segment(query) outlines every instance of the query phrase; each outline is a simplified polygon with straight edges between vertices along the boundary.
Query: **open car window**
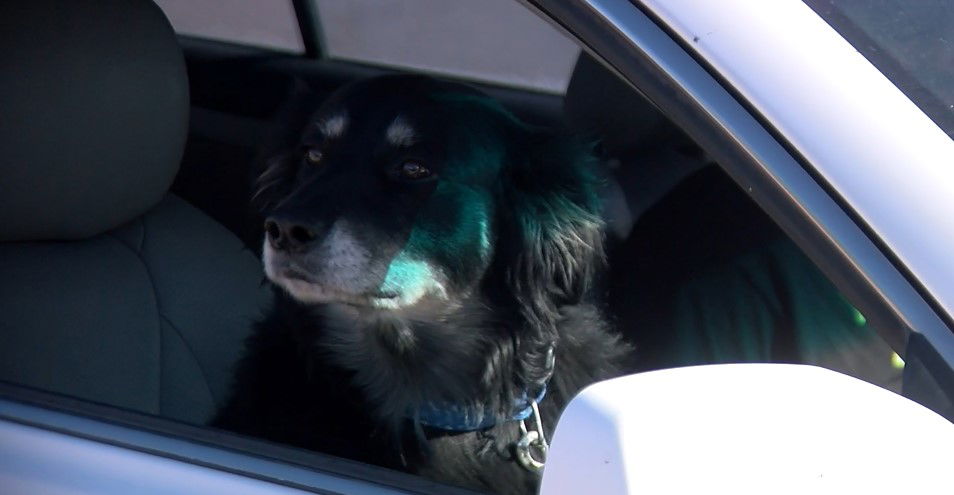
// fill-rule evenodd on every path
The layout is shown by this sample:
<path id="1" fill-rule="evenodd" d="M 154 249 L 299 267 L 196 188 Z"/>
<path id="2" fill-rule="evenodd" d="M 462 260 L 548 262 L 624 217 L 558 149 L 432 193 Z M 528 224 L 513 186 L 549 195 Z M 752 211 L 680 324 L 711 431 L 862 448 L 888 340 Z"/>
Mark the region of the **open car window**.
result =
<path id="1" fill-rule="evenodd" d="M 587 225 L 604 225 L 597 239 L 605 243 L 607 265 L 594 275 L 588 294 L 624 343 L 636 349 L 630 372 L 712 363 L 773 362 L 810 364 L 833 369 L 900 393 L 906 363 L 882 336 L 900 332 L 870 320 L 828 278 L 725 171 L 726 166 L 618 75 L 516 1 L 417 0 L 409 2 L 315 0 L 326 59 L 224 50 L 214 42 L 194 44 L 182 38 L 190 79 L 192 121 L 181 166 L 162 214 L 105 236 L 131 262 L 171 259 L 157 270 L 161 283 L 136 286 L 145 294 L 128 313 L 160 317 L 154 326 L 136 326 L 137 338 L 122 325 L 111 335 L 79 332 L 60 324 L 34 333 L 28 325 L 13 330 L 5 352 L 18 358 L 0 367 L 1 380 L 164 418 L 163 432 L 285 461 L 339 476 L 374 480 L 404 490 L 443 494 L 443 486 L 385 475 L 386 471 L 301 452 L 297 439 L 309 433 L 271 435 L 283 425 L 235 430 L 253 440 L 228 434 L 231 425 L 208 426 L 227 402 L 244 340 L 270 308 L 250 306 L 268 287 L 261 269 L 262 245 L 312 241 L 316 231 L 297 225 L 266 224 L 249 212 L 253 176 L 274 173 L 274 153 L 263 167 L 263 155 L 290 99 L 303 85 L 312 91 L 310 105 L 324 101 L 336 90 L 362 77 L 407 72 L 454 77 L 493 93 L 517 116 L 592 144 L 580 166 L 593 166 L 594 216 Z M 303 53 L 293 2 L 193 2 L 162 0 L 157 2 L 180 34 Z M 299 176 L 315 171 L 336 152 L 316 148 L 345 134 L 349 115 L 340 112 L 311 125 L 323 135 L 295 148 Z M 387 173 L 418 186 L 440 181 L 442 170 L 428 168 L 426 149 Z M 127 295 L 88 290 L 67 309 L 105 315 L 114 306 L 131 304 Z M 429 270 L 407 255 L 404 267 L 376 297 L 385 300 L 377 309 L 388 309 L 397 287 Z M 215 299 L 216 286 L 183 282 L 181 271 L 197 272 L 223 286 L 248 286 L 249 300 Z M 225 254 L 183 248 L 184 232 L 230 238 Z M 419 135 L 397 117 L 387 122 L 389 144 L 411 149 Z M 487 233 L 488 220 L 477 215 L 466 219 L 483 230 L 475 259 L 482 257 L 505 233 Z M 376 181 L 366 188 L 340 192 L 353 183 L 325 191 L 343 204 L 356 196 L 373 203 Z M 463 197 L 479 207 L 485 199 L 466 187 L 447 193 L 449 212 Z M 174 255 L 163 259 L 144 239 L 158 231 Z M 520 178 L 532 184 L 565 178 L 546 169 Z M 124 350 L 121 374 L 96 352 Z M 205 218 L 178 229 L 168 226 L 194 209 Z M 344 243 L 352 264 L 369 255 L 353 246 L 361 233 Z M 178 311 L 199 313 L 198 324 L 182 325 Z M 374 221 L 396 217 L 396 208 L 376 208 Z M 241 253 L 244 273 L 231 279 L 232 261 Z M 526 402 L 547 396 L 536 390 L 517 395 Z M 429 230 L 417 246 L 442 238 Z M 148 428 L 149 415 L 128 423 Z M 231 308 L 248 303 L 248 310 L 233 316 Z M 352 376 L 330 378 L 343 388 Z M 101 406 L 88 414 L 107 418 Z M 68 359 L 51 363 L 64 348 Z M 551 143 L 558 150 L 573 138 Z M 189 424 L 186 428 L 169 427 L 170 421 Z M 16 275 L 33 283 L 28 270 Z M 13 285 L 1 294 L 20 294 Z M 264 388 L 281 389 L 293 380 Z M 141 346 L 146 359 L 134 359 Z"/>

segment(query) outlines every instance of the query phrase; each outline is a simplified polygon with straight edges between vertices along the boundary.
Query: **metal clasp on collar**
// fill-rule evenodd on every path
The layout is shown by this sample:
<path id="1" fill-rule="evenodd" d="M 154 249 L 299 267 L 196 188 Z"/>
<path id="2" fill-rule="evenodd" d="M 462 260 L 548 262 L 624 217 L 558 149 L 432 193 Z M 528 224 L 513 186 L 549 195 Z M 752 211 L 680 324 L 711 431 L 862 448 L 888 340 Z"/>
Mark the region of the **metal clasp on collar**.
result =
<path id="1" fill-rule="evenodd" d="M 535 430 L 528 430 L 524 420 L 520 420 L 520 428 L 522 435 L 515 445 L 515 452 L 518 462 L 526 469 L 535 473 L 540 473 L 544 468 L 548 447 L 540 413 L 536 400 L 531 400 L 532 413 L 535 423 Z M 538 460 L 534 458 L 534 450 L 538 452 L 542 460 Z"/>
<path id="2" fill-rule="evenodd" d="M 520 420 L 519 425 L 521 432 L 521 436 L 514 445 L 516 457 L 521 466 L 534 473 L 541 473 L 544 467 L 549 446 L 547 442 L 537 399 L 530 399 L 531 415 L 535 424 L 535 430 L 528 430 L 525 419 Z M 555 366 L 555 347 L 550 344 L 545 359 L 546 374 L 539 384 L 545 392 L 546 384 L 552 376 Z M 535 453 L 539 455 L 540 460 L 534 457 Z"/>

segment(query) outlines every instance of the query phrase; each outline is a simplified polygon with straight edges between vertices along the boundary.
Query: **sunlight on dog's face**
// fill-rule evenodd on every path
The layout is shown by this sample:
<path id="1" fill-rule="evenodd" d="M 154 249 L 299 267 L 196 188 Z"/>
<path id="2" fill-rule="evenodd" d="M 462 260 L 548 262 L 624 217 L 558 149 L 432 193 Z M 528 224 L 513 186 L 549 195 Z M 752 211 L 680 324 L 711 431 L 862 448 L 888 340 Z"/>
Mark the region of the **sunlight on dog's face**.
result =
<path id="1" fill-rule="evenodd" d="M 494 122 L 504 115 L 492 100 L 463 86 L 424 79 L 382 79 L 351 86 L 332 96 L 313 117 L 298 146 L 276 164 L 287 176 L 280 195 L 274 202 L 266 222 L 264 261 L 267 277 L 303 303 L 342 303 L 390 310 L 405 308 L 427 301 L 447 301 L 473 289 L 490 263 L 493 252 L 496 185 L 507 154 L 506 137 Z"/>

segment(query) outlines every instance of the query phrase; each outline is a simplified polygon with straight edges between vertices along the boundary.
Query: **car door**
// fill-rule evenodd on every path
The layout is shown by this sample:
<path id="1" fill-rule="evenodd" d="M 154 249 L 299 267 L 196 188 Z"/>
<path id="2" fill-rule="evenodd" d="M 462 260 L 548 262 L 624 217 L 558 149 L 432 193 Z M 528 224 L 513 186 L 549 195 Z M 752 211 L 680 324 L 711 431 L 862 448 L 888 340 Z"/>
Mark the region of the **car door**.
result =
<path id="1" fill-rule="evenodd" d="M 781 97 L 761 86 L 753 75 L 798 46 L 795 42 L 775 44 L 769 27 L 772 20 L 798 18 L 806 30 L 823 30 L 828 44 L 843 51 L 851 47 L 825 30 L 825 23 L 799 2 L 787 2 L 784 9 L 768 13 L 758 2 L 727 1 L 705 8 L 674 3 L 612 0 L 530 1 L 525 4 L 570 39 L 573 58 L 578 45 L 628 84 L 694 141 L 812 260 L 863 315 L 871 330 L 903 359 L 903 393 L 951 419 L 952 373 L 951 296 L 943 280 L 954 280 L 952 266 L 937 248 L 909 251 L 912 245 L 937 246 L 954 237 L 949 219 L 938 212 L 953 211 L 948 187 L 954 170 L 936 167 L 939 157 L 952 156 L 950 139 L 903 96 L 881 83 L 868 96 L 894 105 L 888 120 L 902 118 L 919 132 L 895 137 L 888 127 L 863 131 L 865 139 L 883 143 L 899 139 L 895 152 L 920 151 L 906 158 L 905 194 L 888 201 L 884 190 L 897 175 L 878 169 L 844 170 L 862 159 L 863 143 L 840 155 L 822 155 L 819 150 L 844 147 L 846 136 L 821 130 L 807 137 L 773 106 Z M 305 491 L 316 493 L 453 493 L 458 490 L 405 474 L 114 408 L 4 383 L 0 410 L 4 455 L 2 477 L 20 490 L 81 488 L 90 492 L 127 491 L 132 487 L 156 493 L 226 491 L 236 489 L 266 493 Z M 177 189 L 226 225 L 241 231 L 240 209 L 246 171 L 255 153 L 249 142 L 262 136 L 289 80 L 299 75 L 330 84 L 389 70 L 386 60 L 301 60 L 298 55 L 322 57 L 317 33 L 335 34 L 321 24 L 321 3 L 295 2 L 283 15 L 293 15 L 300 34 L 277 42 L 292 52 L 277 55 L 252 48 L 183 37 L 193 84 L 192 166 L 177 181 Z M 512 82 L 488 86 L 501 98 L 546 122 L 558 117 L 561 95 L 553 87 L 531 90 Z M 736 52 L 757 44 L 778 52 L 745 65 Z M 742 32 L 747 25 L 760 39 L 737 37 L 731 45 L 711 41 L 720 30 Z M 225 177 L 232 190 L 216 198 L 201 185 L 211 177 Z M 840 89 L 850 94 L 851 83 L 878 76 L 862 66 Z M 894 224 L 909 225 L 916 220 L 921 225 L 910 240 Z M 790 77 L 805 78 L 805 92 L 811 72 L 788 65 Z M 859 116 L 850 125 L 884 121 L 885 116 Z M 844 130 L 848 121 L 830 121 L 826 125 Z M 208 156 L 216 157 L 220 166 L 208 171 Z M 146 481 L 134 473 L 164 473 Z M 230 83 L 231 76 L 252 77 L 241 84 Z M 792 112 L 813 102 L 792 104 Z M 802 126 L 818 125 L 819 121 L 808 119 Z"/>

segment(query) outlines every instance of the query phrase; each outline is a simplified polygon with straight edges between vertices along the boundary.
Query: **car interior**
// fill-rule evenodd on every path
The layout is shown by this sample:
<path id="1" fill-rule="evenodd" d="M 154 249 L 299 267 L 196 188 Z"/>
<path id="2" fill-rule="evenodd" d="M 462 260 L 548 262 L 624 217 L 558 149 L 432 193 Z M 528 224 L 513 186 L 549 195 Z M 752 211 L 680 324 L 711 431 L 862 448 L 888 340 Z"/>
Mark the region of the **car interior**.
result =
<path id="1" fill-rule="evenodd" d="M 360 78 L 394 72 L 394 68 L 290 53 L 175 34 L 161 10 L 149 1 L 59 2 L 38 1 L 2 7 L 0 18 L 17 19 L 0 33 L 0 49 L 6 80 L 0 96 L 5 115 L 0 133 L 0 247 L 0 381 L 198 425 L 206 423 L 226 398 L 233 366 L 256 319 L 268 308 L 272 296 L 259 264 L 260 225 L 248 205 L 251 185 L 280 111 L 296 85 L 304 83 L 321 96 Z M 676 299 L 688 283 L 729 266 L 742 266 L 764 246 L 782 244 L 797 252 L 782 230 L 700 149 L 643 96 L 595 58 L 581 50 L 564 95 L 465 80 L 497 98 L 524 120 L 540 125 L 565 126 L 597 140 L 605 173 L 604 202 L 609 267 L 596 295 L 621 333 L 636 346 L 640 371 L 722 361 L 715 349 L 700 350 L 689 361 L 673 358 L 672 316 L 684 309 Z M 891 350 L 881 341 L 858 346 L 846 344 L 850 358 L 832 366 L 890 388 L 900 387 L 900 370 L 890 360 Z M 776 362 L 827 362 L 799 352 L 794 325 L 780 324 L 761 358 Z M 736 335 L 713 336 L 714 344 Z M 778 319 L 793 316 L 780 309 Z"/>

